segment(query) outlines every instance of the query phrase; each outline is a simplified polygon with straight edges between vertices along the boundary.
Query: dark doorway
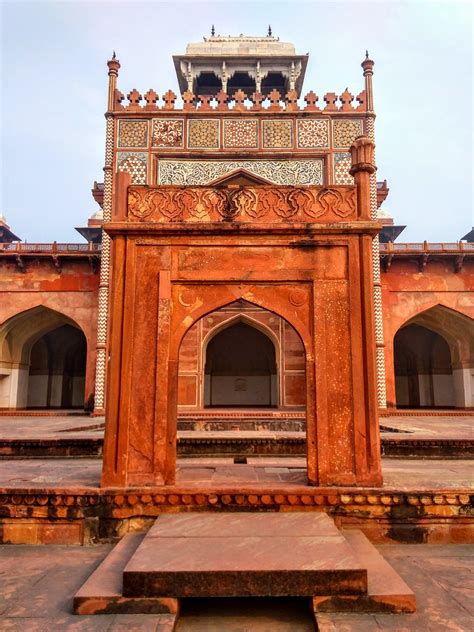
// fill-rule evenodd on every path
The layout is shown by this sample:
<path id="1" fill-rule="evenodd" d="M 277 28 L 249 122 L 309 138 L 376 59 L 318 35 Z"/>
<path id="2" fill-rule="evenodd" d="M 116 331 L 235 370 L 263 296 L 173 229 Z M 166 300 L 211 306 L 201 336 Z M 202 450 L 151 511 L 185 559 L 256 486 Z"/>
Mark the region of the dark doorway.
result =
<path id="1" fill-rule="evenodd" d="M 451 353 L 449 345 L 441 335 L 429 329 L 417 324 L 411 324 L 397 331 L 394 341 L 394 357 L 396 388 L 396 399 L 398 408 L 449 408 L 454 406 L 454 390 Z"/>
<path id="2" fill-rule="evenodd" d="M 207 345 L 205 368 L 205 406 L 228 407 L 263 407 L 278 406 L 277 396 L 278 389 L 275 347 L 270 338 L 256 328 L 243 322 L 237 322 L 216 334 Z"/>
<path id="3" fill-rule="evenodd" d="M 35 342 L 31 350 L 28 383 L 28 408 L 82 408 L 84 404 L 85 375 L 87 347 L 85 336 L 79 329 L 67 324 L 59 327 L 45 334 Z"/>

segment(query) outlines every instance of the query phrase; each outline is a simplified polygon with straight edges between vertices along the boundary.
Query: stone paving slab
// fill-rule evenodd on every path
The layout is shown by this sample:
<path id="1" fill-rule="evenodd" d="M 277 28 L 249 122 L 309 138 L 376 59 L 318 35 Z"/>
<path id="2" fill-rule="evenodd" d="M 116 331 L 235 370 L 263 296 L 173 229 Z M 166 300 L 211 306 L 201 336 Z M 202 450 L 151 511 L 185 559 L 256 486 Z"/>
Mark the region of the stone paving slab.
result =
<path id="1" fill-rule="evenodd" d="M 222 514 L 204 512 L 199 514 L 159 517 L 123 570 L 123 594 L 128 597 L 174 597 L 311 596 L 322 593 L 355 595 L 367 593 L 367 572 L 363 561 L 356 556 L 329 516 L 323 513 L 313 516 L 302 513 L 286 514 L 254 514 L 246 512 Z"/>
<path id="2" fill-rule="evenodd" d="M 230 512 L 226 513 L 217 513 L 210 515 L 206 513 L 178 514 L 164 514 L 157 520 L 147 533 L 147 539 L 160 538 L 174 538 L 233 537 L 246 536 L 254 534 L 260 537 L 306 537 L 317 536 L 340 537 L 340 532 L 331 519 L 324 513 L 267 513 Z"/>
<path id="3" fill-rule="evenodd" d="M 270 596 L 311 596 L 325 590 L 337 594 L 358 594 L 367 591 L 367 573 L 342 536 L 298 537 L 223 537 L 186 538 L 180 537 L 146 538 L 125 568 L 123 575 L 123 590 L 126 597 L 147 596 L 180 597 Z"/>

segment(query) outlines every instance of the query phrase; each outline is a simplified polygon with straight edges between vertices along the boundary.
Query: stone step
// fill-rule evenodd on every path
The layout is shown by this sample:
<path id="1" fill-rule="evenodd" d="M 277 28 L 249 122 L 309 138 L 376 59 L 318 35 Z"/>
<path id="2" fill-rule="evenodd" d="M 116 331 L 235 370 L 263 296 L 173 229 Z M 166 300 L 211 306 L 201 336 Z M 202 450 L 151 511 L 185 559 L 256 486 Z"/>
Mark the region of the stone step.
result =
<path id="1" fill-rule="evenodd" d="M 163 623 L 167 623 L 168 629 L 172 629 L 170 618 L 175 620 L 178 612 L 178 600 L 170 598 L 124 597 L 122 593 L 123 575 L 123 569 L 143 540 L 144 533 L 131 533 L 124 536 L 111 552 L 97 568 L 74 596 L 73 605 L 74 613 L 80 615 L 103 614 L 164 614 Z"/>
<path id="2" fill-rule="evenodd" d="M 367 593 L 367 572 L 363 564 L 353 553 L 350 546 L 329 517 L 323 513 L 206 513 L 166 515 L 159 517 L 123 570 L 123 594 L 128 597 L 181 597 L 305 596 L 312 597 L 319 594 L 361 595 Z"/>
<path id="3" fill-rule="evenodd" d="M 404 581 L 392 567 L 375 548 L 360 530 L 344 530 L 343 535 L 355 554 L 368 570 L 368 595 L 330 595 L 313 597 L 313 609 L 315 613 L 322 612 L 356 612 L 401 613 L 412 613 L 416 611 L 416 599 L 415 595 Z"/>

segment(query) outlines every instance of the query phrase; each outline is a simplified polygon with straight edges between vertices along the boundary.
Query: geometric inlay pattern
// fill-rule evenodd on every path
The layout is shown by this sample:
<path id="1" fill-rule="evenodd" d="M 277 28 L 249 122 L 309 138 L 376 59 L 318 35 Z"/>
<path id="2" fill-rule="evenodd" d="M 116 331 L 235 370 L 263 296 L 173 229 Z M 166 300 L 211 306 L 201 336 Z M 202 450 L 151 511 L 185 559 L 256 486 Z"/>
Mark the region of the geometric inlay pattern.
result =
<path id="1" fill-rule="evenodd" d="M 153 119 L 152 124 L 152 147 L 183 147 L 183 119 L 173 119 L 165 118 L 163 119 Z"/>
<path id="2" fill-rule="evenodd" d="M 354 185 L 354 178 L 349 172 L 352 165 L 351 156 L 349 153 L 334 153 L 334 183 L 338 185 Z"/>
<path id="3" fill-rule="evenodd" d="M 329 128 L 328 121 L 323 119 L 302 119 L 297 122 L 297 126 L 298 148 L 325 148 L 329 147 Z"/>
<path id="4" fill-rule="evenodd" d="M 290 120 L 263 120 L 263 148 L 290 148 L 293 146 L 292 121 Z"/>
<path id="5" fill-rule="evenodd" d="M 193 120 L 189 120 L 188 135 L 188 147 L 193 148 L 219 148 L 219 121 L 210 119 L 195 119 Z"/>
<path id="6" fill-rule="evenodd" d="M 148 146 L 148 121 L 137 121 L 119 120 L 118 143 L 118 147 L 138 147 L 142 148 Z"/>
<path id="7" fill-rule="evenodd" d="M 333 146 L 336 148 L 343 148 L 350 147 L 354 140 L 359 136 L 363 134 L 363 127 L 361 119 L 339 119 L 333 121 Z"/>
<path id="8" fill-rule="evenodd" d="M 224 147 L 229 148 L 256 148 L 258 143 L 258 122 L 254 119 L 226 119 L 224 122 Z"/>
<path id="9" fill-rule="evenodd" d="M 147 180 L 147 153 L 143 152 L 118 152 L 117 157 L 117 171 L 126 172 L 130 174 L 132 184 L 146 184 Z"/>
<path id="10" fill-rule="evenodd" d="M 323 185 L 323 159 L 303 160 L 201 160 L 187 160 L 159 159 L 158 163 L 157 184 L 166 185 L 205 185 L 237 169 L 244 169 L 256 175 L 264 178 L 276 184 L 287 185 Z"/>

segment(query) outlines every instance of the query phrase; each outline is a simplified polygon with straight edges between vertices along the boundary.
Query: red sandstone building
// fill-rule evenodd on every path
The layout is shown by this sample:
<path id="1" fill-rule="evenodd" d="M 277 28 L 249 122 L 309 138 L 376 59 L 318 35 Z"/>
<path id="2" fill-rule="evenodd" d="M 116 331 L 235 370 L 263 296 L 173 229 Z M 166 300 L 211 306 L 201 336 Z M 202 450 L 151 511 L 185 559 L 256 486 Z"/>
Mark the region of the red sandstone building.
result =
<path id="1" fill-rule="evenodd" d="M 120 65 L 116 58 L 109 61 L 109 93 L 104 184 L 94 183 L 93 195 L 100 208 L 80 231 L 87 243 L 23 244 L 0 217 L 0 409 L 84 408 L 104 413 L 108 331 L 110 324 L 110 237 L 102 235 L 101 222 L 110 222 L 115 196 L 119 195 L 118 174 L 127 173 L 133 186 L 176 187 L 184 192 L 207 186 L 239 196 L 239 208 L 258 223 L 267 210 L 287 220 L 298 211 L 284 196 L 262 199 L 267 187 L 324 187 L 323 198 L 298 202 L 316 222 L 329 207 L 337 209 L 334 221 L 349 220 L 355 201 L 340 197 L 344 187 L 352 186 L 350 147 L 360 135 L 384 143 L 375 137 L 371 59 L 362 62 L 365 85 L 355 98 L 348 90 L 340 95 L 330 92 L 321 97 L 302 89 L 308 56 L 296 54 L 293 46 L 272 37 L 222 37 L 213 35 L 200 44 L 189 44 L 185 55 L 173 57 L 183 104 L 179 106 L 172 90 L 160 96 L 150 89 L 144 96 L 134 89 L 125 97 L 115 86 Z M 401 231 L 382 210 L 389 187 L 370 175 L 370 220 L 381 222 L 380 242 L 376 235 L 372 244 L 372 284 L 376 346 L 376 373 L 379 408 L 470 408 L 474 406 L 474 248 L 472 231 L 455 243 L 402 243 L 395 240 Z M 271 409 L 287 416 L 306 407 L 306 364 L 302 339 L 284 317 L 236 294 L 235 299 L 199 319 L 187 332 L 179 349 L 178 414 L 187 415 L 213 408 Z M 267 270 L 285 281 L 294 262 L 275 260 L 270 249 L 253 262 L 255 270 Z M 179 221 L 189 203 L 182 197 L 153 202 L 165 222 Z M 326 281 L 338 281 L 338 261 L 314 260 Z M 206 222 L 210 203 L 203 193 L 193 207 L 191 221 Z M 145 221 L 148 207 L 139 198 L 128 202 L 136 221 Z M 297 309 L 305 299 L 297 289 L 288 300 Z M 233 262 L 217 258 L 208 264 L 217 271 Z M 191 295 L 181 294 L 181 308 L 192 308 Z M 192 280 L 193 261 L 186 263 Z M 242 189 L 255 192 L 242 198 Z M 312 248 L 302 242 L 301 250 Z"/>

